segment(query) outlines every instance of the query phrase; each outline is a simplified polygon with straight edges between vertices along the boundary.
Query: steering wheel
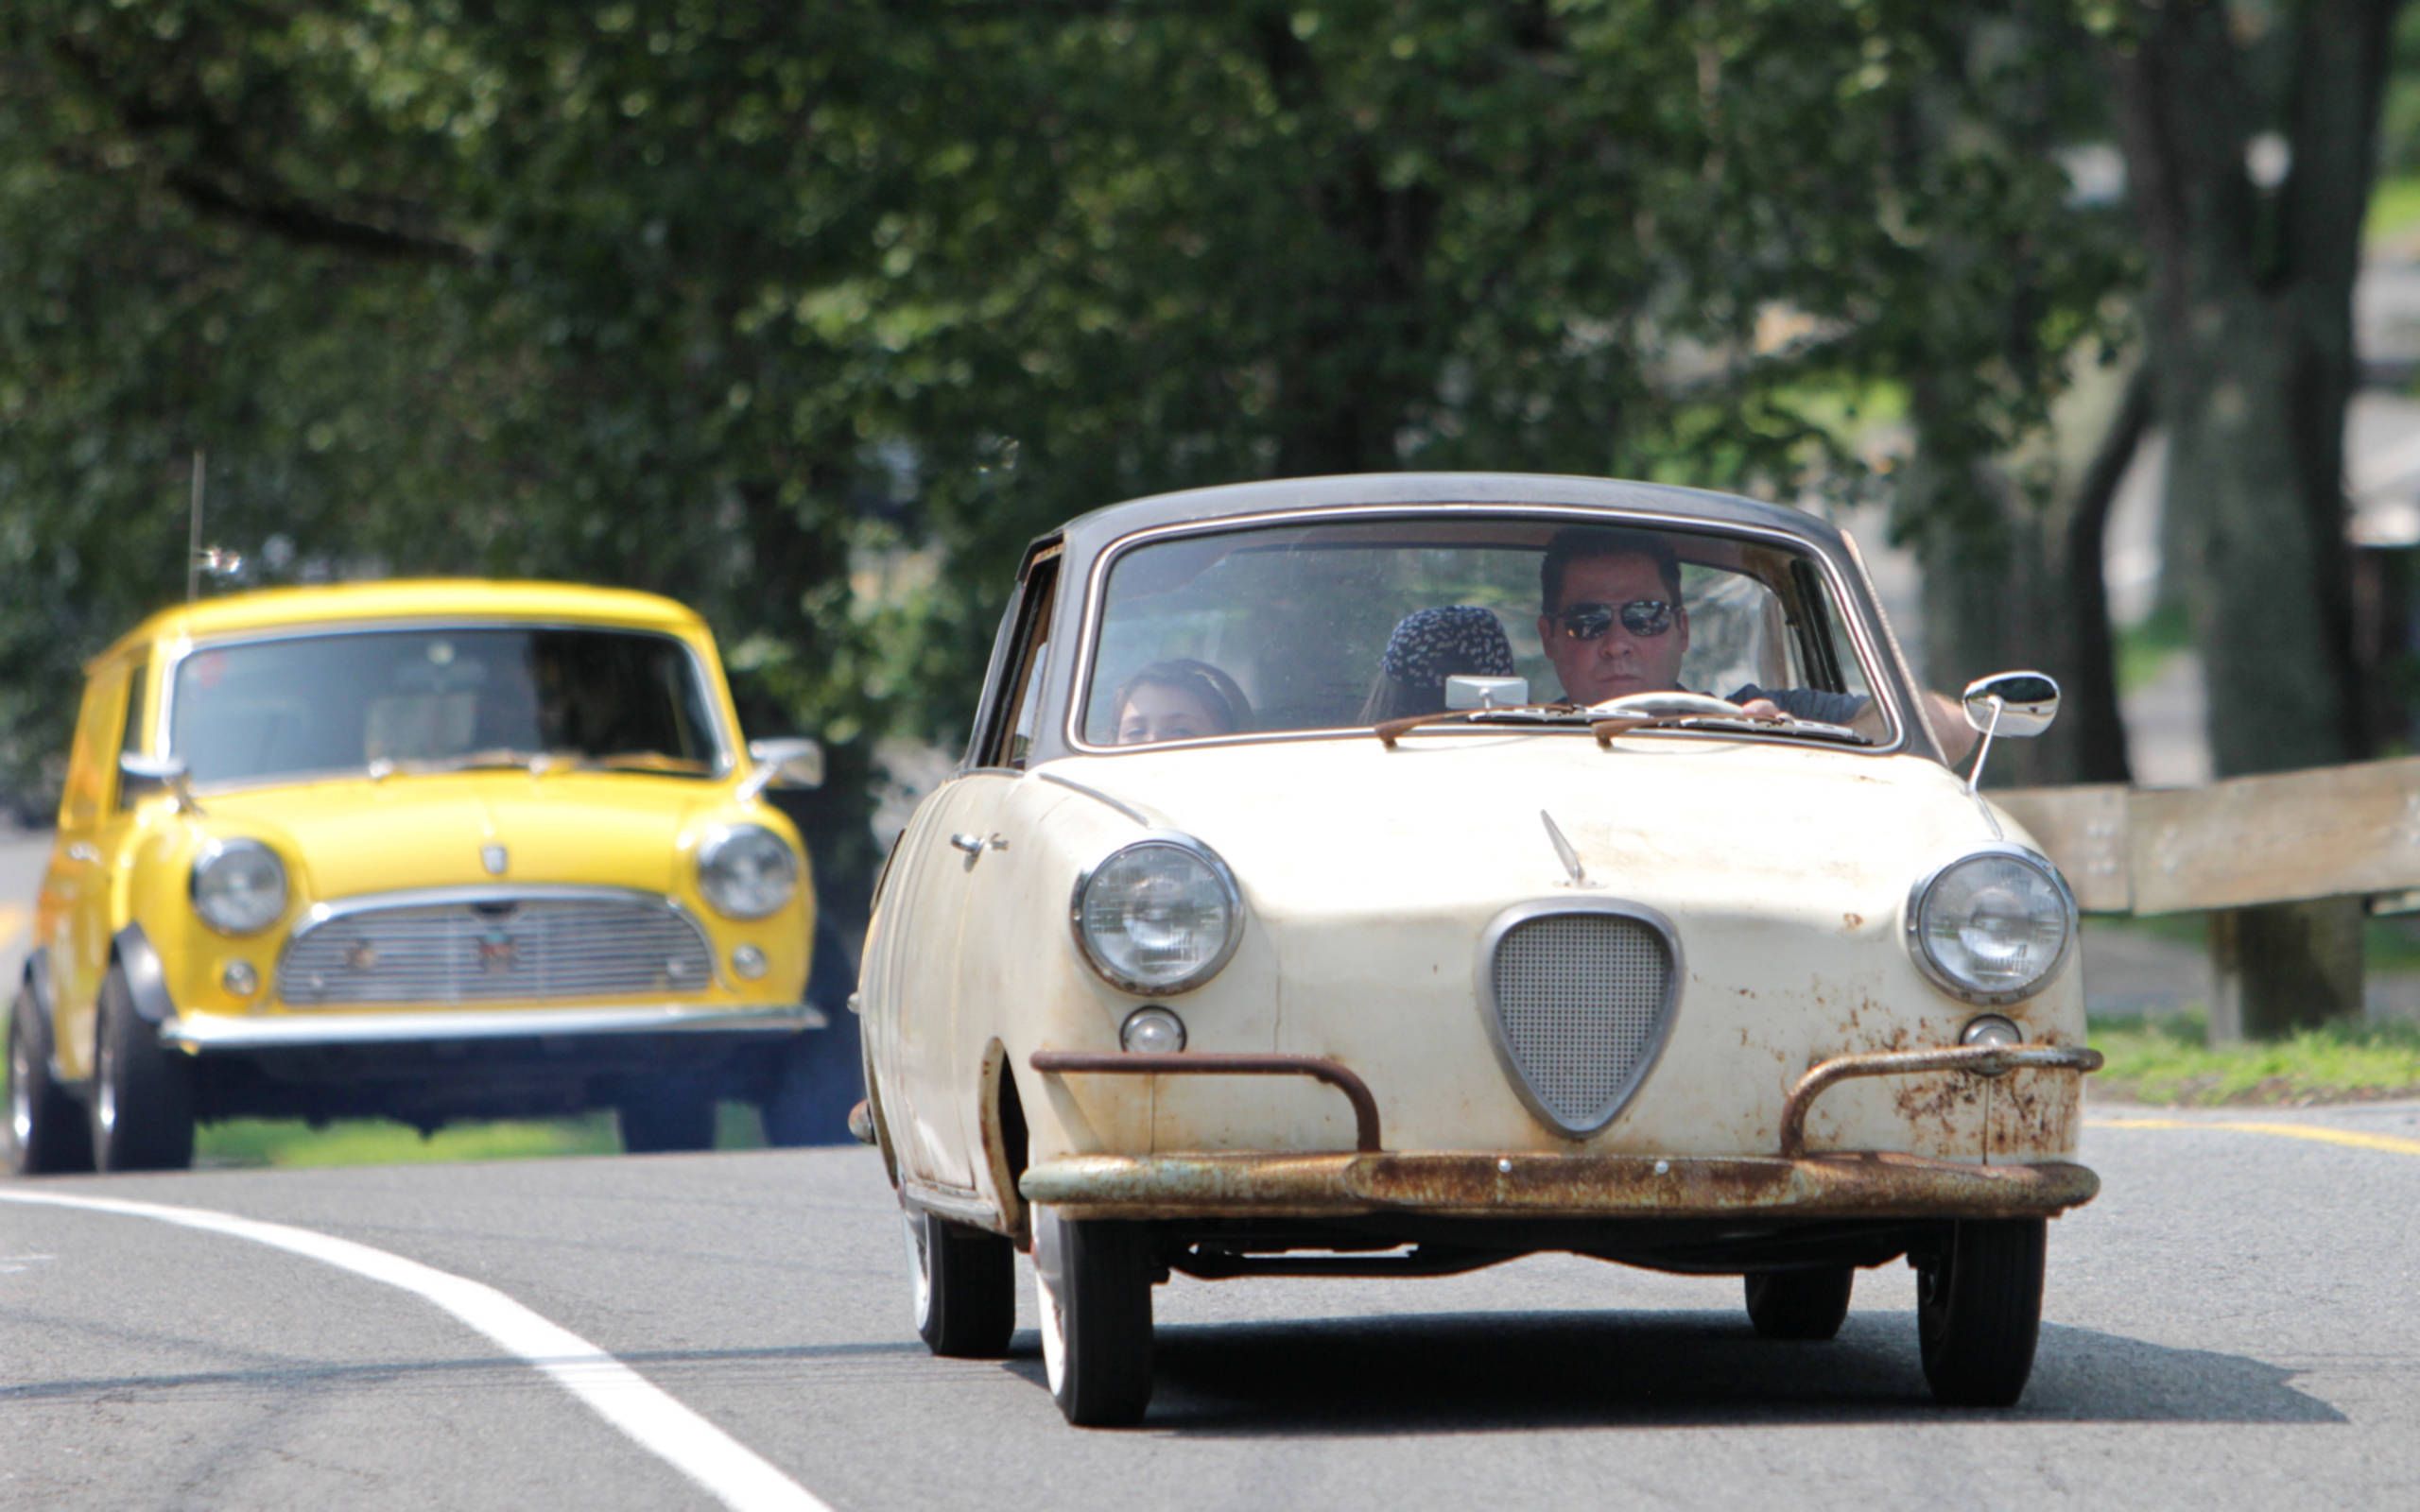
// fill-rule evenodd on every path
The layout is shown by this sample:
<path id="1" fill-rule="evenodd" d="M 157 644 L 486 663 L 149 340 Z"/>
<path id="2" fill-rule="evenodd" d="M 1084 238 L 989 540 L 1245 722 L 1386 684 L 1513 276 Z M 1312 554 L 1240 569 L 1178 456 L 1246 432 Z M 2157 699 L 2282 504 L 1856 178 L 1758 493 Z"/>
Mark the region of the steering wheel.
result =
<path id="1" fill-rule="evenodd" d="M 1675 718 L 1695 716 L 1738 718 L 1748 717 L 1740 705 L 1717 696 L 1674 690 L 1640 693 L 1614 697 L 1589 706 L 1587 713 L 1595 718 Z"/>

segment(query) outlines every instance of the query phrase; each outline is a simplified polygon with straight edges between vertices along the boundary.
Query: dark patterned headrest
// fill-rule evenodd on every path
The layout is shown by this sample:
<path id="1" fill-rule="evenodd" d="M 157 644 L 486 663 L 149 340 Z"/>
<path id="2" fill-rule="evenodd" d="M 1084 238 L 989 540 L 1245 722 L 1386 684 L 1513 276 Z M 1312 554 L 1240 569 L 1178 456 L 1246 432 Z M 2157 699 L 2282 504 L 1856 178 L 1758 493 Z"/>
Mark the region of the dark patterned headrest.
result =
<path id="1" fill-rule="evenodd" d="M 1515 664 L 1506 633 L 1494 611 L 1478 606 L 1459 605 L 1420 610 L 1403 618 L 1393 629 L 1381 659 L 1381 670 L 1389 677 L 1412 687 L 1441 686 L 1448 676 L 1459 675 L 1514 677 Z"/>

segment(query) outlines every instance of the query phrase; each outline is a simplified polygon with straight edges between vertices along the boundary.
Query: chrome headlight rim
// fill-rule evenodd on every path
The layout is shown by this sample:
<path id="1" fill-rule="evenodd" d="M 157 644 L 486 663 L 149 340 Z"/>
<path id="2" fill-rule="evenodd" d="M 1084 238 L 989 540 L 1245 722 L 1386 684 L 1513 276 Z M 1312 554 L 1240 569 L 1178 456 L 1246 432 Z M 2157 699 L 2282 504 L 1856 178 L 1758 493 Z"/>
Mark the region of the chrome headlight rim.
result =
<path id="1" fill-rule="evenodd" d="M 2076 949 L 2080 932 L 2078 908 L 2071 888 L 2059 869 L 2044 853 L 2015 843 L 2001 841 L 1964 850 L 1921 876 L 1910 889 L 1905 912 L 1905 942 L 1911 957 L 1927 980 L 1961 1001 L 1986 1006 L 2005 1005 L 2035 998 L 2058 980 Z M 1932 887 L 1949 872 L 1973 861 L 1992 858 L 2012 859 L 2040 873 L 2050 883 L 2063 908 L 2064 936 L 2059 951 L 2047 968 L 2022 987 L 2000 989 L 1982 988 L 1955 976 L 1935 958 L 1923 933 L 1924 904 Z"/>
<path id="2" fill-rule="evenodd" d="M 802 863 L 795 848 L 766 825 L 745 821 L 716 824 L 706 833 L 698 847 L 695 868 L 699 894 L 717 916 L 751 922 L 772 917 L 797 899 L 801 887 Z M 757 836 L 769 843 L 785 857 L 787 877 L 779 896 L 769 904 L 754 908 L 735 905 L 717 890 L 716 867 L 718 861 L 733 845 L 752 841 Z"/>
<path id="3" fill-rule="evenodd" d="M 259 840 L 240 837 L 208 839 L 195 856 L 188 874 L 188 902 L 196 917 L 214 933 L 233 939 L 256 936 L 274 926 L 285 914 L 292 902 L 292 884 L 283 858 L 274 848 Z M 208 871 L 231 856 L 254 853 L 265 857 L 274 870 L 278 881 L 275 907 L 256 923 L 233 922 L 215 916 L 203 899 L 203 881 Z"/>
<path id="4" fill-rule="evenodd" d="M 1098 976 L 1120 992 L 1154 999 L 1172 997 L 1195 989 L 1215 978 L 1231 960 L 1240 944 L 1245 923 L 1240 888 L 1225 861 L 1201 841 L 1181 832 L 1154 830 L 1112 850 L 1080 873 L 1070 894 L 1069 918 L 1071 934 L 1080 956 Z M 1232 924 L 1220 948 L 1212 958 L 1179 982 L 1150 985 L 1130 977 L 1100 957 L 1085 934 L 1083 922 L 1085 896 L 1098 874 L 1115 860 L 1134 850 L 1157 846 L 1182 851 L 1204 864 L 1222 892 Z"/>

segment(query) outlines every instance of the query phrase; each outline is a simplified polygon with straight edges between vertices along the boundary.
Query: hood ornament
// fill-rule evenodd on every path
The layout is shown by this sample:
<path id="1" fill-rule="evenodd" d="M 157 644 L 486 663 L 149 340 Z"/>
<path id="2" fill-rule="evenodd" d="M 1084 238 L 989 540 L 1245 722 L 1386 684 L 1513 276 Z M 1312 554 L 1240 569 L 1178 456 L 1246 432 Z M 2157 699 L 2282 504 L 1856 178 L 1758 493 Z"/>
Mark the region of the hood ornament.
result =
<path id="1" fill-rule="evenodd" d="M 484 868 L 491 875 L 501 876 L 505 874 L 509 862 L 509 854 L 506 847 L 500 844 L 487 844 L 481 848 L 481 860 Z"/>
<path id="2" fill-rule="evenodd" d="M 1576 850 L 1547 811 L 1541 810 L 1540 816 L 1560 860 L 1568 873 L 1568 881 L 1557 885 L 1580 888 L 1597 888 L 1603 885 L 1588 878 Z"/>

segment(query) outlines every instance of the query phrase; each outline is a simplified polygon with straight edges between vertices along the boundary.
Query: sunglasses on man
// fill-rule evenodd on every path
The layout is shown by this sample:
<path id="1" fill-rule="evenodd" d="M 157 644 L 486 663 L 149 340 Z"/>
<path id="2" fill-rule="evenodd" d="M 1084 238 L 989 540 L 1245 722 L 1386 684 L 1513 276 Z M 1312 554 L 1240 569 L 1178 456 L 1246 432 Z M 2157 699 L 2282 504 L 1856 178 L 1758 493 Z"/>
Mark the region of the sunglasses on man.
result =
<path id="1" fill-rule="evenodd" d="M 1609 632 L 1617 617 L 1624 629 L 1635 637 L 1651 638 L 1666 634 L 1676 622 L 1676 605 L 1662 599 L 1636 599 L 1616 606 L 1602 602 L 1582 602 L 1567 606 L 1554 617 L 1564 637 L 1583 643 L 1596 640 Z"/>

